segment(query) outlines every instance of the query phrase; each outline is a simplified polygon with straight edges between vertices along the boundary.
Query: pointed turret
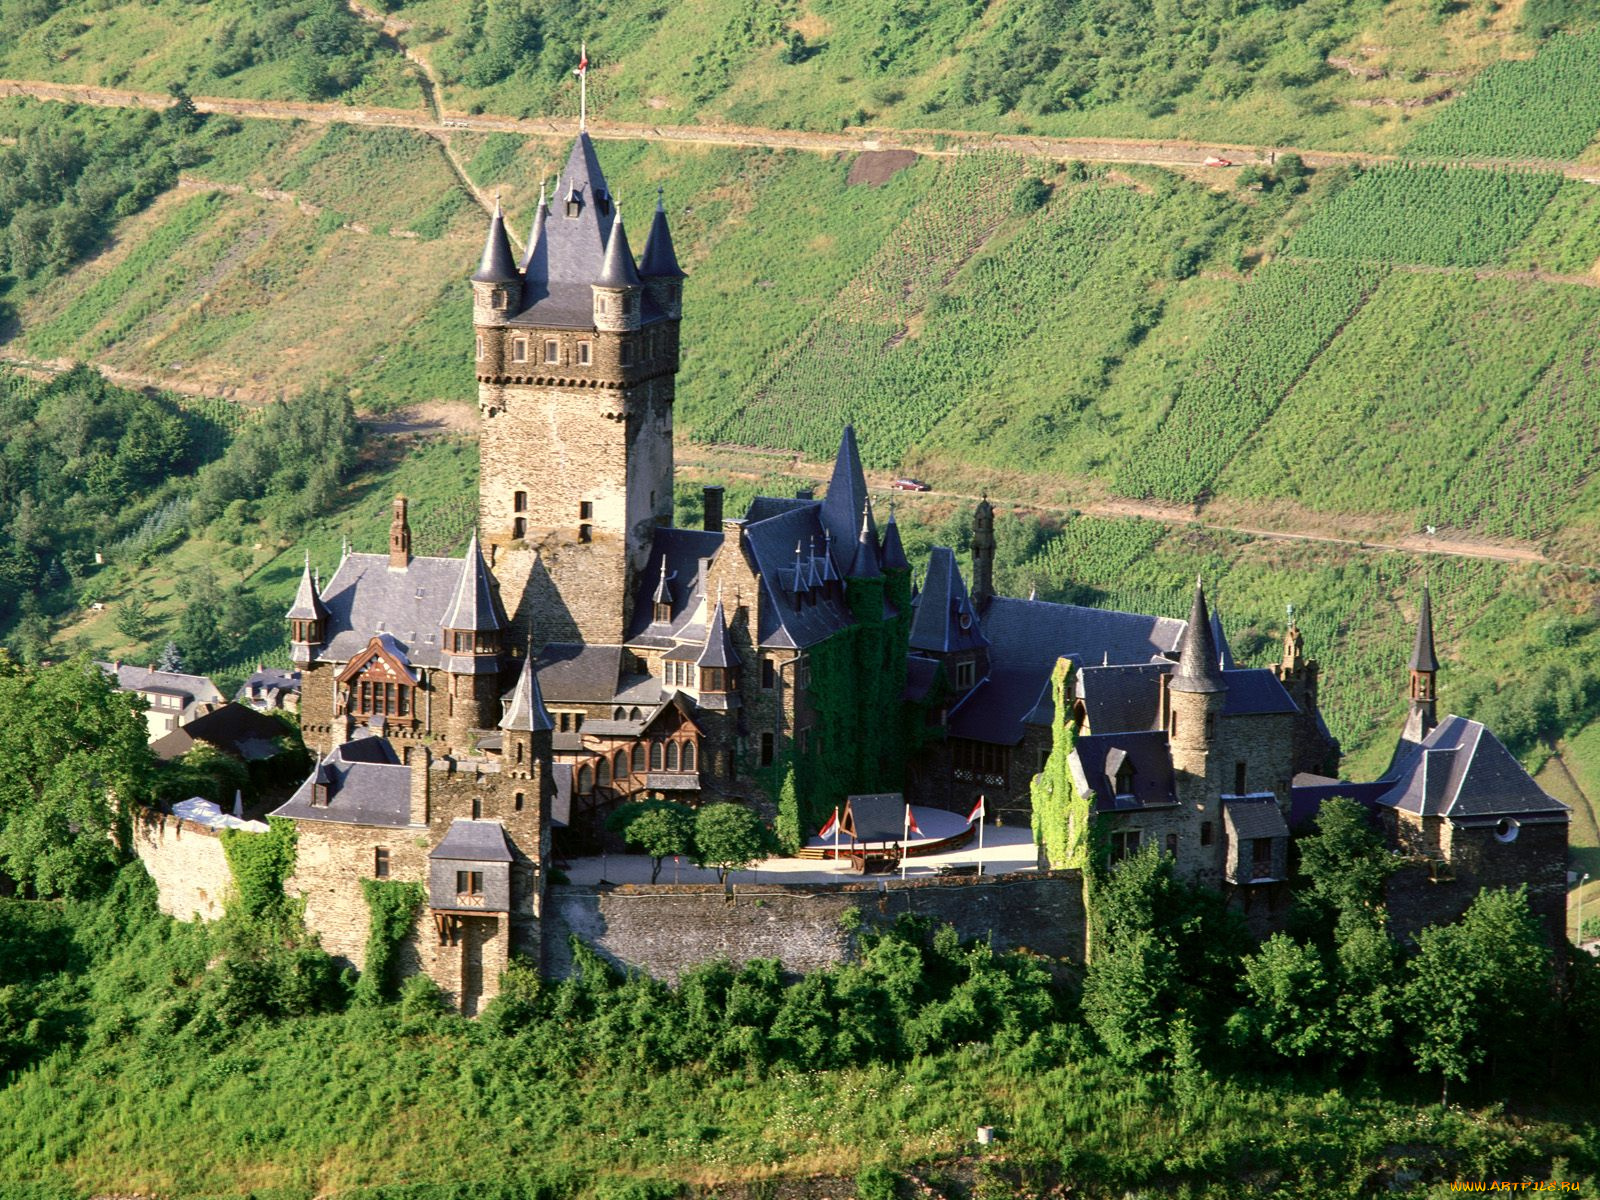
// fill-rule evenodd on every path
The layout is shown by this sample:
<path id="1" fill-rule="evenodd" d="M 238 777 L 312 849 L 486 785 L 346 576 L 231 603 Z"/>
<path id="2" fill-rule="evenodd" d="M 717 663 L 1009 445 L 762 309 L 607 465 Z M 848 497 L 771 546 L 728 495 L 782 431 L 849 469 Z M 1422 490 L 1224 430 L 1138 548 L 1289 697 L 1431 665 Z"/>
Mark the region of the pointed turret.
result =
<path id="1" fill-rule="evenodd" d="M 972 586 L 972 599 L 982 612 L 994 595 L 993 575 L 996 547 L 994 528 L 994 510 L 984 493 L 974 511 L 971 548 L 973 581 Z"/>
<path id="2" fill-rule="evenodd" d="M 1221 670 L 1219 652 L 1214 638 L 1201 579 L 1197 577 L 1190 617 L 1179 645 L 1179 662 L 1171 677 L 1169 688 L 1172 692 L 1206 693 L 1227 691 Z"/>
<path id="3" fill-rule="evenodd" d="M 500 725 L 501 730 L 528 733 L 553 731 L 554 722 L 545 706 L 533 661 L 530 657 L 525 662 Z"/>
<path id="4" fill-rule="evenodd" d="M 1224 671 L 1234 669 L 1235 665 L 1230 645 L 1226 637 L 1219 609 L 1213 608 L 1210 614 L 1210 621 L 1213 640 L 1218 652 L 1218 665 Z"/>
<path id="5" fill-rule="evenodd" d="M 520 270 L 527 285 L 544 283 L 548 278 L 548 249 L 546 231 L 550 213 L 545 187 L 542 181 L 539 200 L 524 256 L 520 264 Z"/>
<path id="6" fill-rule="evenodd" d="M 882 566 L 884 570 L 909 570 L 910 565 L 904 551 L 894 511 L 892 507 L 884 529 L 882 549 Z"/>
<path id="7" fill-rule="evenodd" d="M 665 554 L 663 554 L 658 582 L 652 594 L 652 623 L 670 623 L 672 615 L 673 596 L 668 573 L 668 566 Z"/>
<path id="8" fill-rule="evenodd" d="M 503 209 L 497 197 L 479 267 L 471 279 L 473 283 L 488 284 L 511 284 L 519 281 L 519 274 L 506 231 Z"/>
<path id="9" fill-rule="evenodd" d="M 873 527 L 870 498 L 863 505 L 860 530 L 857 540 L 855 555 L 849 573 L 849 579 L 872 579 L 881 577 L 881 568 L 880 557 Z"/>
<path id="10" fill-rule="evenodd" d="M 677 260 L 665 210 L 663 193 L 658 188 L 658 201 L 640 265 L 640 274 L 648 278 L 682 278 L 686 275 L 681 269 Z"/>
<path id="11" fill-rule="evenodd" d="M 623 219 L 619 209 L 613 223 L 600 276 L 596 282 L 600 287 L 613 288 L 638 287 L 643 283 L 634 261 L 625 231 Z"/>
<path id="12" fill-rule="evenodd" d="M 823 525 L 844 557 L 838 564 L 842 573 L 848 573 L 850 558 L 855 552 L 860 517 L 868 495 L 867 487 L 853 426 L 847 425 L 844 430 L 821 511 Z"/>
<path id="13" fill-rule="evenodd" d="M 1435 652 L 1430 591 L 1425 585 L 1422 597 L 1413 649 L 1409 662 L 1409 709 L 1406 723 L 1402 733 L 1402 740 L 1420 743 L 1437 726 L 1436 701 L 1436 676 L 1439 666 Z"/>
<path id="14" fill-rule="evenodd" d="M 297 665 L 306 666 L 312 661 L 316 647 L 322 644 L 326 636 L 328 612 L 322 601 L 317 581 L 312 572 L 307 554 L 302 576 L 294 602 L 286 617 L 291 626 L 292 659 Z"/>
<path id="15" fill-rule="evenodd" d="M 720 598 L 716 604 L 708 630 L 705 645 L 696 661 L 701 669 L 708 667 L 730 669 L 740 665 L 741 660 L 728 634 L 723 606 Z"/>
<path id="16" fill-rule="evenodd" d="M 496 634 L 502 629 L 490 575 L 481 553 L 475 530 L 471 537 L 454 594 L 441 624 L 444 630 Z"/>
<path id="17" fill-rule="evenodd" d="M 1423 591 L 1414 645 L 1409 665 L 1411 671 L 1415 672 L 1436 673 L 1439 668 L 1435 652 L 1430 590 L 1426 585 Z"/>

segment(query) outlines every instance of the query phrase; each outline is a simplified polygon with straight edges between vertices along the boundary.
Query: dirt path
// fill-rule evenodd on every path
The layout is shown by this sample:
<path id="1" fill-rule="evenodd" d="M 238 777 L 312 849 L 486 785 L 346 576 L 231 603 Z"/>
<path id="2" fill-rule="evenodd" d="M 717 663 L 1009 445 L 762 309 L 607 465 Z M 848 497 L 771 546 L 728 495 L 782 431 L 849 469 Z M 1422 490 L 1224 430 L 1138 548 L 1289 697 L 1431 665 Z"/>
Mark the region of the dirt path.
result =
<path id="1" fill-rule="evenodd" d="M 727 125 L 669 125 L 591 120 L 587 131 L 597 139 L 759 147 L 828 153 L 899 149 L 926 156 L 946 156 L 1000 150 L 1025 156 L 1172 166 L 1203 166 L 1208 157 L 1221 157 L 1238 164 L 1267 163 L 1279 154 L 1296 153 L 1311 167 L 1394 162 L 1396 156 L 1190 141 L 1051 137 L 981 133 L 957 130 L 897 130 L 866 128 L 828 133 Z M 507 132 L 550 138 L 569 138 L 578 131 L 575 119 L 517 118 L 490 115 L 448 114 L 441 108 L 436 80 L 420 55 L 407 55 L 425 71 L 430 112 L 336 104 L 193 96 L 199 111 L 248 118 L 373 125 L 415 129 L 438 136 L 442 131 Z M 0 79 L 0 95 L 108 107 L 167 108 L 173 101 L 168 95 L 91 85 Z M 1537 167 L 1600 185 L 1600 164 L 1536 160 L 1448 160 L 1455 165 L 1484 169 Z"/>
<path id="2" fill-rule="evenodd" d="M 1404 273 L 1442 275 L 1470 275 L 1474 280 L 1499 279 L 1520 282 L 1538 282 L 1569 286 L 1600 288 L 1600 274 L 1563 274 L 1536 269 L 1447 266 L 1432 264 L 1393 263 L 1385 260 L 1367 259 L 1358 261 L 1365 265 Z M 1330 259 L 1300 256 L 1284 256 L 1288 261 L 1316 264 L 1336 261 Z M 1352 260 L 1336 260 L 1347 263 Z"/>

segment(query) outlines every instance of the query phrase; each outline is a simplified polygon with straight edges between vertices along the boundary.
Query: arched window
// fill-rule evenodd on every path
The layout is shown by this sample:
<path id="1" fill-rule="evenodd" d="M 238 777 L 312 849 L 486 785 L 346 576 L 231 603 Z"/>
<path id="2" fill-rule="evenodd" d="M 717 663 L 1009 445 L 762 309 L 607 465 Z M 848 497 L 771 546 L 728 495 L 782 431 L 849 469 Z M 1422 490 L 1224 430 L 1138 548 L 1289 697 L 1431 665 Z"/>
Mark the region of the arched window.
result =
<path id="1" fill-rule="evenodd" d="M 692 741 L 687 741 L 683 744 L 682 755 L 682 769 L 687 772 L 693 772 L 696 768 L 696 755 L 695 746 Z"/>
<path id="2" fill-rule="evenodd" d="M 674 741 L 668 741 L 665 747 L 666 756 L 665 767 L 667 771 L 676 771 L 678 767 L 679 751 L 678 743 Z"/>
<path id="3" fill-rule="evenodd" d="M 626 751 L 620 749 L 615 752 L 613 770 L 614 778 L 619 782 L 628 775 L 628 759 Z"/>
<path id="4" fill-rule="evenodd" d="M 601 757 L 597 763 L 596 772 L 596 781 L 598 786 L 603 787 L 609 786 L 611 782 L 611 774 L 610 761 L 608 757 Z"/>
<path id="5" fill-rule="evenodd" d="M 662 744 L 658 741 L 652 741 L 650 747 L 650 770 L 658 770 L 662 769 Z"/>
<path id="6" fill-rule="evenodd" d="M 579 768 L 577 779 L 577 791 L 581 794 L 592 793 L 594 780 L 592 768 L 586 764 Z"/>
<path id="7" fill-rule="evenodd" d="M 516 763 L 521 764 L 524 759 L 524 745 L 520 739 L 515 742 L 515 759 Z"/>
<path id="8" fill-rule="evenodd" d="M 630 711 L 629 719 L 633 721 L 638 721 L 642 720 L 642 714 L 640 708 L 635 707 Z"/>
<path id="9" fill-rule="evenodd" d="M 626 719 L 626 711 L 623 707 L 619 706 L 614 710 L 614 720 L 621 721 Z"/>
<path id="10" fill-rule="evenodd" d="M 645 756 L 646 752 L 643 743 L 635 743 L 632 750 L 632 773 L 637 774 L 643 773 L 646 768 Z"/>

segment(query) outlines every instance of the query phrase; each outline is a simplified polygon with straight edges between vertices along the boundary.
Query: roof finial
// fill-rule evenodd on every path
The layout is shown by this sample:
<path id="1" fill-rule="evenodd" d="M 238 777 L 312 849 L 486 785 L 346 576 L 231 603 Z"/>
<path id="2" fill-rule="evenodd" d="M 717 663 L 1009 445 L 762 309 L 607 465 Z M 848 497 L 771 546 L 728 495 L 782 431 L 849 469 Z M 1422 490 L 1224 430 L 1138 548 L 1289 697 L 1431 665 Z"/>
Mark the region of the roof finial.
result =
<path id="1" fill-rule="evenodd" d="M 657 193 L 658 191 L 658 197 L 657 212 L 664 212 L 664 186 L 658 184 Z"/>
<path id="2" fill-rule="evenodd" d="M 541 175 L 541 187 L 539 203 L 539 207 L 545 207 L 547 203 L 546 182 L 546 178 Z"/>

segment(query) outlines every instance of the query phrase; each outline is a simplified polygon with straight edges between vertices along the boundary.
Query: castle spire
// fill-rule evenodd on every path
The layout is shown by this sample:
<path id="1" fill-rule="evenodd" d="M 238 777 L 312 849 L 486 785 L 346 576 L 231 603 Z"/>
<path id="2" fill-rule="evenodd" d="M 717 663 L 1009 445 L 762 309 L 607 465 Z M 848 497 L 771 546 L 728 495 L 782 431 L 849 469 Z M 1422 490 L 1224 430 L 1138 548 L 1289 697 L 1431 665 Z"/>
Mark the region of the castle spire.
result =
<path id="1" fill-rule="evenodd" d="M 307 550 L 302 576 L 292 608 L 286 615 L 286 619 L 306 621 L 325 619 L 327 611 L 321 599 L 317 582 L 313 574 Z"/>
<path id="2" fill-rule="evenodd" d="M 525 660 L 510 702 L 500 724 L 502 730 L 517 732 L 545 732 L 553 730 L 554 723 L 544 703 L 531 653 Z"/>
<path id="3" fill-rule="evenodd" d="M 1435 652 L 1430 590 L 1426 584 L 1423 591 L 1414 645 L 1409 664 L 1410 669 L 1415 672 L 1435 673 L 1439 668 Z"/>
<path id="4" fill-rule="evenodd" d="M 985 491 L 974 511 L 971 550 L 973 579 L 971 593 L 974 602 L 981 611 L 994 596 L 993 571 L 996 549 L 994 530 L 994 512 Z"/>
<path id="5" fill-rule="evenodd" d="M 1430 590 L 1424 585 L 1413 649 L 1409 661 L 1409 710 L 1402 736 L 1403 740 L 1420 743 L 1437 724 L 1436 701 L 1436 676 L 1439 666 L 1435 652 Z"/>
<path id="6" fill-rule="evenodd" d="M 548 255 L 546 228 L 550 212 L 544 180 L 541 180 L 541 191 L 526 249 L 519 267 L 527 283 L 544 282 L 548 277 Z"/>
<path id="7" fill-rule="evenodd" d="M 476 283 L 513 283 L 518 281 L 517 265 L 512 253 L 505 226 L 504 213 L 497 195 L 478 271 L 470 279 Z"/>
<path id="8" fill-rule="evenodd" d="M 625 232 L 622 214 L 620 208 L 616 212 L 606 250 L 605 257 L 597 286 L 609 288 L 617 288 L 641 286 L 643 282 L 635 265 Z"/>
<path id="9" fill-rule="evenodd" d="M 481 553 L 477 533 L 474 528 L 463 562 L 462 569 L 451 603 L 441 623 L 442 629 L 459 631 L 498 632 L 502 625 L 497 613 L 492 581 Z"/>
<path id="10" fill-rule="evenodd" d="M 892 503 L 885 527 L 882 548 L 882 566 L 884 570 L 908 570 L 910 565 L 904 551 Z"/>
<path id="11" fill-rule="evenodd" d="M 855 555 L 849 574 L 851 579 L 867 579 L 878 578 L 881 574 L 879 553 L 873 526 L 870 496 L 863 503 L 862 517 Z"/>
<path id="12" fill-rule="evenodd" d="M 640 264 L 640 275 L 649 278 L 683 278 L 684 274 L 677 260 L 665 210 L 662 189 L 658 188 L 658 200 Z"/>
<path id="13" fill-rule="evenodd" d="M 1171 676 L 1170 690 L 1176 692 L 1203 693 L 1221 692 L 1228 690 L 1221 671 L 1219 655 L 1203 590 L 1203 581 L 1197 576 L 1190 617 L 1179 645 L 1179 662 Z"/>

